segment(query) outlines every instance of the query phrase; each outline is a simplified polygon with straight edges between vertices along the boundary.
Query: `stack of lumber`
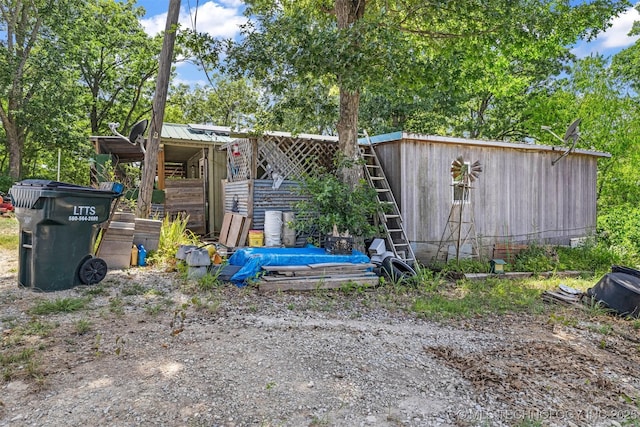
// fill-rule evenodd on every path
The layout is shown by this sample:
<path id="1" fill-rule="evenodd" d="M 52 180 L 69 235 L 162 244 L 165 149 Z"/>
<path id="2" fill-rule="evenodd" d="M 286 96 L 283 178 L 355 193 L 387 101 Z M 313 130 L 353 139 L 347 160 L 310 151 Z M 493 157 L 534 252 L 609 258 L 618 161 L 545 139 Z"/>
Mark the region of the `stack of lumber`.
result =
<path id="1" fill-rule="evenodd" d="M 131 213 L 127 213 L 115 212 L 105 228 L 102 231 L 102 237 L 97 251 L 96 256 L 101 258 L 106 262 L 109 269 L 120 269 L 129 268 L 131 261 L 131 252 L 135 228 L 135 215 Z"/>
<path id="2" fill-rule="evenodd" d="M 362 286 L 374 286 L 378 284 L 378 276 L 370 270 L 375 265 L 368 263 L 320 263 L 316 264 L 279 266 L 263 266 L 262 268 L 266 273 L 258 283 L 259 291 L 290 290 L 308 290 L 340 288 L 349 284 L 356 284 Z"/>
<path id="3" fill-rule="evenodd" d="M 219 243 L 227 247 L 232 248 L 243 246 L 245 246 L 251 223 L 251 219 L 246 216 L 237 213 L 227 212 L 224 216 L 219 239 Z"/>
<path id="4" fill-rule="evenodd" d="M 580 306 L 581 304 L 582 298 L 585 294 L 581 291 L 570 287 L 563 284 L 560 284 L 557 290 L 553 291 L 548 290 L 543 292 L 541 296 L 544 302 L 561 304 L 568 305 L 575 305 Z"/>
<path id="5" fill-rule="evenodd" d="M 158 248 L 162 221 L 158 220 L 149 219 L 135 218 L 135 231 L 133 239 L 133 243 L 137 246 L 141 244 L 148 251 L 156 251 Z"/>

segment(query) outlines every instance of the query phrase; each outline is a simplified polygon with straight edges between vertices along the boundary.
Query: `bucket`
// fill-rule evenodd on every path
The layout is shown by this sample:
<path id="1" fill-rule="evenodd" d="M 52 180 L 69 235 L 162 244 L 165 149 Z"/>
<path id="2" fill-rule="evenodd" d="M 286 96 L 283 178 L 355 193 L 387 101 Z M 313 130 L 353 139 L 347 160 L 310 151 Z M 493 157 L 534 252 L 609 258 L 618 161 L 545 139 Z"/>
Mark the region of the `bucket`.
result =
<path id="1" fill-rule="evenodd" d="M 264 244 L 264 232 L 260 230 L 250 230 L 249 233 L 248 237 L 249 241 L 249 246 L 252 247 L 262 247 Z"/>
<path id="2" fill-rule="evenodd" d="M 265 211 L 264 233 L 265 237 L 265 246 L 281 246 L 282 217 L 282 211 Z"/>
<path id="3" fill-rule="evenodd" d="M 282 237 L 283 243 L 285 247 L 295 247 L 296 241 L 296 231 L 293 227 L 294 216 L 294 212 L 283 212 L 282 217 L 283 215 L 283 230 Z"/>

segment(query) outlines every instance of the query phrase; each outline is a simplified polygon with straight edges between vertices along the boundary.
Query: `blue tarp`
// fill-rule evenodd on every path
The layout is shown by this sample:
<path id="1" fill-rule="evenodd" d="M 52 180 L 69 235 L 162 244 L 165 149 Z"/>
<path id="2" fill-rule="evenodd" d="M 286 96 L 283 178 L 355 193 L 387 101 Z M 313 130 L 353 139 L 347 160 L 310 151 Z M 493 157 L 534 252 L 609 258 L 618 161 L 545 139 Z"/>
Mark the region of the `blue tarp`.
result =
<path id="1" fill-rule="evenodd" d="M 229 265 L 243 266 L 231 278 L 231 282 L 239 286 L 244 286 L 247 280 L 254 278 L 261 272 L 261 266 L 303 265 L 321 263 L 369 263 L 370 259 L 364 254 L 354 249 L 351 255 L 337 255 L 327 254 L 325 249 L 312 246 L 303 248 L 288 248 L 254 247 L 238 249 L 229 259 Z"/>

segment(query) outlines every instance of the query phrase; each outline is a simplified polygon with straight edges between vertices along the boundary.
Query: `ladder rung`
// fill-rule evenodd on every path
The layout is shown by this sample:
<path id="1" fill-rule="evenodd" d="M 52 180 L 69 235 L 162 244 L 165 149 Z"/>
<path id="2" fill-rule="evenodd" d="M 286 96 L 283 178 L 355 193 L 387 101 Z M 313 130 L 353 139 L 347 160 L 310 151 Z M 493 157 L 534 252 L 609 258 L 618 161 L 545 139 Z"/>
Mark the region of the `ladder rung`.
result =
<path id="1" fill-rule="evenodd" d="M 399 215 L 393 215 L 393 214 L 391 215 L 385 214 L 385 218 L 398 218 L 401 216 Z"/>
<path id="2" fill-rule="evenodd" d="M 388 229 L 387 231 L 390 233 L 401 232 L 404 230 L 400 229 Z"/>
<path id="3" fill-rule="evenodd" d="M 408 246 L 408 243 L 404 242 L 405 243 L 394 243 L 393 246 L 395 247 Z"/>
<path id="4" fill-rule="evenodd" d="M 390 190 L 391 189 L 384 188 L 380 189 L 376 188 L 376 191 L 380 193 L 385 192 L 389 192 Z"/>
<path id="5" fill-rule="evenodd" d="M 386 178 L 382 177 L 374 176 L 370 176 L 370 179 L 373 180 L 383 180 Z"/>
<path id="6" fill-rule="evenodd" d="M 372 165 L 366 164 L 365 166 L 369 168 L 380 168 L 380 166 L 376 165 Z"/>

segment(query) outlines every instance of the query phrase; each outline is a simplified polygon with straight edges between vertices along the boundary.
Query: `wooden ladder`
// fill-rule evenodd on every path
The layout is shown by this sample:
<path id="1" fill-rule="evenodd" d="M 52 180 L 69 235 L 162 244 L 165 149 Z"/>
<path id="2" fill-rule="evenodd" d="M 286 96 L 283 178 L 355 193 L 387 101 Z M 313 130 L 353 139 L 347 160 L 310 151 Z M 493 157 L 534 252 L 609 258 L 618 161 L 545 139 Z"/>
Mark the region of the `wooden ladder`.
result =
<path id="1" fill-rule="evenodd" d="M 359 145 L 361 155 L 364 160 L 364 172 L 366 179 L 371 187 L 376 190 L 378 202 L 382 205 L 383 209 L 379 213 L 379 219 L 385 231 L 385 241 L 387 249 L 393 252 L 396 258 L 400 259 L 409 265 L 413 265 L 415 261 L 415 255 L 408 239 L 403 225 L 403 221 L 397 204 L 379 160 L 372 145 L 367 135 L 367 143 Z"/>

